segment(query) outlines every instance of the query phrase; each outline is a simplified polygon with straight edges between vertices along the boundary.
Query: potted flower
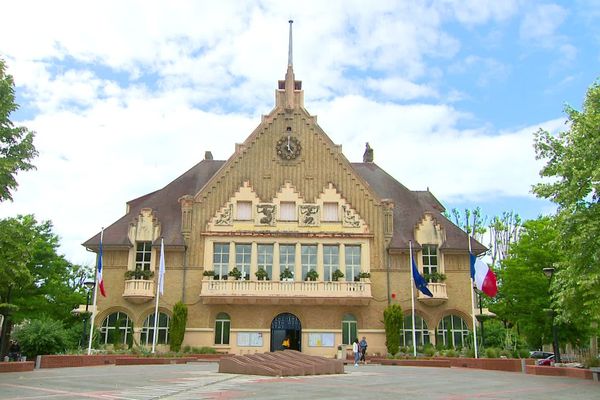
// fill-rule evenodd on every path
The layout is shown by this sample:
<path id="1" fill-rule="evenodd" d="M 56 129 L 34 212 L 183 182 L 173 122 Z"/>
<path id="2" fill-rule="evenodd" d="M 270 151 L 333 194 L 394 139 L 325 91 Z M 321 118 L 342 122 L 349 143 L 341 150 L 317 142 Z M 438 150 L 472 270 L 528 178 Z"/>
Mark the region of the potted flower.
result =
<path id="1" fill-rule="evenodd" d="M 142 269 L 138 266 L 133 270 L 127 270 L 125 273 L 125 278 L 128 279 L 140 279 L 147 280 L 153 277 L 154 273 L 150 270 L 146 270 Z"/>
<path id="2" fill-rule="evenodd" d="M 242 275 L 242 272 L 236 267 L 235 267 L 230 271 L 229 271 L 228 275 L 236 280 L 237 280 L 241 279 Z"/>
<path id="3" fill-rule="evenodd" d="M 214 279 L 215 274 L 213 270 L 204 270 L 203 272 L 203 276 L 210 280 Z"/>
<path id="4" fill-rule="evenodd" d="M 370 278 L 370 272 L 360 272 L 358 275 L 359 279 L 364 282 L 365 281 Z"/>
<path id="5" fill-rule="evenodd" d="M 343 272 L 338 269 L 337 269 L 333 272 L 332 276 L 332 280 L 335 281 L 339 281 L 339 279 L 344 277 L 344 276 Z"/>
<path id="6" fill-rule="evenodd" d="M 444 282 L 447 278 L 445 274 L 435 271 L 435 272 L 423 274 L 424 278 L 429 282 L 432 283 Z"/>
<path id="7" fill-rule="evenodd" d="M 280 274 L 280 280 L 284 281 L 288 281 L 293 280 L 293 273 L 289 268 L 285 268 Z"/>
<path id="8" fill-rule="evenodd" d="M 308 271 L 306 275 L 306 279 L 304 280 L 311 281 L 315 281 L 318 279 L 319 275 L 317 271 L 313 269 L 312 269 Z"/>
<path id="9" fill-rule="evenodd" d="M 255 272 L 255 276 L 256 276 L 258 280 L 267 280 L 269 279 L 267 271 L 262 267 L 259 267 L 257 271 Z"/>

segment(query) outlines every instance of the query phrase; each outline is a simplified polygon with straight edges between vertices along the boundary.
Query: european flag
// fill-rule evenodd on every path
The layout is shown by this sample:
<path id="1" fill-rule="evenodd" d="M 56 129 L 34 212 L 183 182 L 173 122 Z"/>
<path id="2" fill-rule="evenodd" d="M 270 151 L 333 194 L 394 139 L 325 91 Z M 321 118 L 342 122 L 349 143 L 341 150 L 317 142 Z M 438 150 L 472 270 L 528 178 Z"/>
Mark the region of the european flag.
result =
<path id="1" fill-rule="evenodd" d="M 430 297 L 433 297 L 433 295 L 430 291 L 427 286 L 427 282 L 424 278 L 419 272 L 416 264 L 414 260 L 415 259 L 411 257 L 413 277 L 415 284 L 415 285 L 419 291 L 420 291 L 424 294 Z"/>

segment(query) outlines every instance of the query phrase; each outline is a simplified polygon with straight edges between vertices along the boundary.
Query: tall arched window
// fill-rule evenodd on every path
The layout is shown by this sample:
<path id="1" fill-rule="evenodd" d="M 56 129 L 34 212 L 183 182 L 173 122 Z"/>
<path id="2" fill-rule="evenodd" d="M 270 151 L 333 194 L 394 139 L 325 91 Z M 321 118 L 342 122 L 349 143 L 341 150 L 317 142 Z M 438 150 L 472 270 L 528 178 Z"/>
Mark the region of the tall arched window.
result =
<path id="1" fill-rule="evenodd" d="M 230 327 L 231 323 L 229 315 L 225 313 L 219 313 L 215 320 L 215 345 L 225 345 L 229 344 L 230 338 Z"/>
<path id="2" fill-rule="evenodd" d="M 101 339 L 101 343 L 106 344 L 112 344 L 114 341 L 115 330 L 118 323 L 122 339 L 121 341 L 123 345 L 131 342 L 133 326 L 132 322 L 125 312 L 115 312 L 106 317 L 103 322 L 100 329 Z"/>
<path id="3" fill-rule="evenodd" d="M 157 324 L 157 344 L 167 344 L 169 339 L 169 334 L 170 318 L 167 314 L 159 312 Z M 154 338 L 154 335 L 155 313 L 148 315 L 144 321 L 140 339 L 140 345 L 151 346 Z"/>
<path id="4" fill-rule="evenodd" d="M 344 314 L 342 321 L 342 344 L 347 345 L 351 344 L 358 336 L 357 331 L 357 320 L 355 316 L 351 314 Z"/>
<path id="5" fill-rule="evenodd" d="M 421 316 L 415 314 L 415 334 L 416 342 L 417 346 L 422 346 L 426 344 L 430 343 L 429 331 L 426 323 Z M 413 346 L 412 333 L 412 315 L 407 315 L 409 316 L 404 317 L 403 324 L 401 339 L 401 346 Z"/>
<path id="6" fill-rule="evenodd" d="M 448 315 L 441 320 L 437 328 L 437 343 L 449 347 L 457 348 L 466 346 L 468 344 L 469 330 L 465 321 L 460 317 L 456 315 Z"/>

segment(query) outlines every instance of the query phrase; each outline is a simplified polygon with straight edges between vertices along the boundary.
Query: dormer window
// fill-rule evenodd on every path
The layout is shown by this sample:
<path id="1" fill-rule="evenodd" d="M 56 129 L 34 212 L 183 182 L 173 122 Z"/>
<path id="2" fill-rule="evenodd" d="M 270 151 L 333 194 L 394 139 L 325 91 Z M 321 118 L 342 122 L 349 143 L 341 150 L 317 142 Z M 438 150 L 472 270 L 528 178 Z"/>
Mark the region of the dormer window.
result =
<path id="1" fill-rule="evenodd" d="M 247 221 L 252 219 L 252 203 L 249 201 L 238 201 L 237 203 L 236 220 L 238 220 Z"/>
<path id="2" fill-rule="evenodd" d="M 325 202 L 323 205 L 323 214 L 321 220 L 327 222 L 335 222 L 339 221 L 339 207 L 337 202 Z"/>
<path id="3" fill-rule="evenodd" d="M 294 202 L 281 202 L 280 207 L 280 220 L 285 221 L 293 221 L 297 220 L 296 213 L 296 203 Z"/>
<path id="4" fill-rule="evenodd" d="M 135 269 L 138 270 L 146 271 L 150 270 L 151 260 L 151 247 L 152 243 L 149 241 L 142 242 L 137 242 L 136 249 L 136 260 Z"/>

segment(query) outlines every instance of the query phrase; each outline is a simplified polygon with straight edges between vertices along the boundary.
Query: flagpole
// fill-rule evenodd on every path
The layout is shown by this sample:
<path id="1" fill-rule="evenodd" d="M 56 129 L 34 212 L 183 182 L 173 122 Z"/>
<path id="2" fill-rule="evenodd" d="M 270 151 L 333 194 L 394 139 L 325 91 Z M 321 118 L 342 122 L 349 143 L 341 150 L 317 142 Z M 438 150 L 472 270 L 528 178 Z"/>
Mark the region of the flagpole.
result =
<path id="1" fill-rule="evenodd" d="M 97 306 L 98 279 L 98 270 L 97 265 L 102 262 L 102 252 L 99 250 L 97 257 L 95 272 L 95 280 L 93 301 L 92 314 L 91 318 L 90 329 L 87 354 L 90 355 L 91 351 L 93 335 L 95 318 Z M 100 249 L 103 241 L 103 233 L 104 229 L 102 226 L 101 230 L 100 243 Z"/>
<path id="2" fill-rule="evenodd" d="M 412 241 L 409 241 L 409 253 L 410 255 L 409 266 L 411 273 L 411 296 L 412 318 L 412 332 L 413 350 L 413 354 L 415 358 L 417 354 L 416 348 L 416 344 L 415 321 L 415 312 L 414 289 L 414 284 L 413 267 L 412 245 Z"/>
<path id="3" fill-rule="evenodd" d="M 158 308 L 161 290 L 161 286 L 164 261 L 164 242 L 161 236 L 161 245 L 159 263 L 159 268 L 156 287 L 156 301 L 155 305 L 154 326 L 153 333 L 152 348 L 151 353 L 155 354 L 155 349 L 157 341 Z"/>
<path id="4" fill-rule="evenodd" d="M 478 350 L 477 335 L 476 322 L 475 313 L 474 290 L 474 282 L 472 274 L 470 270 L 470 277 L 471 275 L 470 282 L 471 300 L 472 322 L 473 326 L 474 344 L 475 358 L 478 359 Z M 468 238 L 469 260 L 470 265 L 471 243 L 471 237 L 468 232 Z M 471 270 L 471 268 L 468 269 Z"/>

